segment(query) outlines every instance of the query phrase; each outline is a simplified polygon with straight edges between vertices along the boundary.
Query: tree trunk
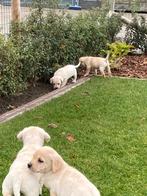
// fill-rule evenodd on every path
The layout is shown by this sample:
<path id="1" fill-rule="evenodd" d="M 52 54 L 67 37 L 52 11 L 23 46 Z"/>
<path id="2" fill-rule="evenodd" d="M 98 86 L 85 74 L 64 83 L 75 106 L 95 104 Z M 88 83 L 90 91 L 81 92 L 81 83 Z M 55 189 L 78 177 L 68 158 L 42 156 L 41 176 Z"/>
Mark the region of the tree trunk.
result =
<path id="1" fill-rule="evenodd" d="M 11 18 L 12 22 L 20 22 L 21 17 L 20 14 L 20 0 L 11 0 Z"/>

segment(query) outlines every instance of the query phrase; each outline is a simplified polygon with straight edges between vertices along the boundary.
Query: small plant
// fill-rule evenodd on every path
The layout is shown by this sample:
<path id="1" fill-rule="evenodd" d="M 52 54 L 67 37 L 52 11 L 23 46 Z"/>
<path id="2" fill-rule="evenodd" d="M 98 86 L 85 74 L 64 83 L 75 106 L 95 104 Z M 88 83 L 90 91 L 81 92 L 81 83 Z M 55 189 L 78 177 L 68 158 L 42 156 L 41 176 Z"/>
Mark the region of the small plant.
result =
<path id="1" fill-rule="evenodd" d="M 110 59 L 111 67 L 118 68 L 120 67 L 121 63 L 121 59 L 125 56 L 130 52 L 130 49 L 134 48 L 133 46 L 128 44 L 124 42 L 115 42 L 111 44 L 108 44 L 109 49 L 108 51 L 110 55 Z"/>

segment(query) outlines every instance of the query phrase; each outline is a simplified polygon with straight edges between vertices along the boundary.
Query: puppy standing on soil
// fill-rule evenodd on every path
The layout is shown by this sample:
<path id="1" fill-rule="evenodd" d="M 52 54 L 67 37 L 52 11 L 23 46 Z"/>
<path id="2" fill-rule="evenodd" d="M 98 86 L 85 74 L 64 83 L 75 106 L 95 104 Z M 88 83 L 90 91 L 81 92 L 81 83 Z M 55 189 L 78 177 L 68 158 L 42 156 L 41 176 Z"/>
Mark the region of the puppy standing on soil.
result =
<path id="1" fill-rule="evenodd" d="M 9 172 L 5 178 L 2 185 L 2 192 L 3 196 L 12 196 L 12 195 L 16 196 L 20 196 L 22 192 L 25 196 L 39 196 L 42 187 L 40 183 L 40 174 L 36 174 L 32 172 L 28 169 L 27 164 L 32 158 L 33 155 L 36 150 L 42 146 L 45 140 L 49 140 L 50 136 L 42 129 L 38 127 L 35 127 L 31 126 L 33 127 L 24 128 L 17 136 L 17 138 L 23 141 L 23 147 L 18 153 L 16 158 L 12 164 L 10 168 Z"/>
<path id="2" fill-rule="evenodd" d="M 42 179 L 43 183 L 46 187 L 52 191 L 52 196 L 100 196 L 100 194 L 96 187 L 87 179 L 84 175 L 74 168 L 68 165 L 62 158 L 53 148 L 49 147 L 41 147 L 40 149 L 36 151 L 31 162 L 27 166 L 34 172 L 43 174 Z"/>
<path id="3" fill-rule="evenodd" d="M 79 63 L 78 65 L 82 64 L 86 66 L 86 72 L 84 76 L 88 76 L 92 68 L 93 69 L 95 70 L 95 74 L 97 75 L 97 69 L 99 68 L 100 71 L 103 77 L 104 76 L 105 78 L 105 71 L 104 73 L 106 66 L 108 71 L 109 76 L 111 76 L 111 71 L 108 59 L 109 57 L 109 52 L 106 58 L 98 57 L 93 57 L 89 56 L 81 57 L 79 59 Z"/>
<path id="4" fill-rule="evenodd" d="M 73 82 L 75 83 L 77 79 L 77 70 L 76 70 L 80 65 L 80 64 L 76 66 L 72 65 L 67 65 L 63 67 L 58 69 L 54 74 L 54 76 L 50 79 L 50 83 L 53 84 L 54 89 L 58 89 L 66 85 L 66 84 L 69 78 L 70 79 L 71 77 L 75 77 L 74 78 Z"/>

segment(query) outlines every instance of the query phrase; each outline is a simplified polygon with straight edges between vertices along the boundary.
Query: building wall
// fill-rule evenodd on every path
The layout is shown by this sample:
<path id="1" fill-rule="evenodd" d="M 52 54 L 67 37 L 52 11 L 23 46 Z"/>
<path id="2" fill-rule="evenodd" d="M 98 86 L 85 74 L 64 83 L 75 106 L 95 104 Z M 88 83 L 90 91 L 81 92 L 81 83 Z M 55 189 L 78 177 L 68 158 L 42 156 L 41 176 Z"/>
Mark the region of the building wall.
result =
<path id="1" fill-rule="evenodd" d="M 82 9 L 88 9 L 94 7 L 99 7 L 101 4 L 101 0 L 79 0 L 79 5 L 80 5 Z"/>
<path id="2" fill-rule="evenodd" d="M 131 0 L 122 0 L 124 1 L 120 0 L 115 0 L 115 9 L 118 10 L 131 10 L 131 8 L 133 5 L 133 1 Z M 138 0 L 136 4 L 137 11 L 140 11 L 147 12 L 147 0 Z"/>

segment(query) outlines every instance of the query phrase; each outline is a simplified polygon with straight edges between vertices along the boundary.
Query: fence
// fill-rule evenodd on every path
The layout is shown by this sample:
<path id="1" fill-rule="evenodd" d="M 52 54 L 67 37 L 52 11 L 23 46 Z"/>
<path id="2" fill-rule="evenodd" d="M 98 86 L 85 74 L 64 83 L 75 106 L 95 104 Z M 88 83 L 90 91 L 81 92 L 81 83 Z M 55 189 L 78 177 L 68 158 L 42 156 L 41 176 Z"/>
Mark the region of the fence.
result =
<path id="1" fill-rule="evenodd" d="M 5 6 L 4 7 L 3 2 L 1 2 L 0 7 L 0 32 L 3 34 L 7 34 L 9 31 L 10 15 L 10 6 Z"/>
<path id="2" fill-rule="evenodd" d="M 3 35 L 8 35 L 10 30 L 11 18 L 11 0 L 0 0 L 0 33 L 5 34 Z M 82 8 L 95 7 L 99 6 L 99 2 L 101 2 L 101 0 L 59 0 L 59 8 L 67 8 L 71 5 L 77 5 L 77 4 L 81 6 Z M 20 0 L 21 6 L 21 20 L 24 20 L 29 14 L 33 4 L 36 3 L 36 0 Z M 48 2 L 54 2 L 54 0 L 40 0 L 40 4 L 41 2 L 45 3 L 44 5 L 48 6 L 43 8 L 49 8 L 50 7 L 50 3 Z M 46 10 L 48 9 L 44 9 Z"/>
<path id="3" fill-rule="evenodd" d="M 9 34 L 11 19 L 11 0 L 0 0 L 0 33 L 5 34 L 3 35 L 7 35 Z M 20 0 L 21 4 L 21 20 L 23 20 L 29 15 L 31 7 L 32 7 L 32 2 L 36 0 Z M 59 6 L 64 7 L 66 7 L 72 4 L 74 0 L 60 0 Z"/>
<path id="4" fill-rule="evenodd" d="M 9 33 L 10 28 L 11 14 L 11 0 L 0 0 L 0 33 L 5 34 L 3 35 L 8 35 Z M 27 17 L 30 12 L 31 2 L 27 0 L 21 0 L 21 19 L 23 20 Z"/>

